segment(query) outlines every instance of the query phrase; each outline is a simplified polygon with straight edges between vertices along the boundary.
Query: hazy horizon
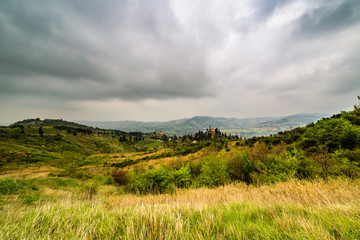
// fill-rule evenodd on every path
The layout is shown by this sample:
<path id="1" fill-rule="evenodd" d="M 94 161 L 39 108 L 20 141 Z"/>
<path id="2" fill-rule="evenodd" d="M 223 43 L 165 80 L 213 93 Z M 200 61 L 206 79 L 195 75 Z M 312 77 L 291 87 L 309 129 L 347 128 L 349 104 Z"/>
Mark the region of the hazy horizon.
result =
<path id="1" fill-rule="evenodd" d="M 285 116 L 301 113 L 318 113 L 333 114 L 352 109 L 360 92 L 360 0 L 278 0 L 274 1 L 260 0 L 234 1 L 205 0 L 193 1 L 184 0 L 96 1 L 60 1 L 52 0 L 41 2 L 34 0 L 25 1 L 13 0 L 0 2 L 0 123 L 11 123 L 29 118 L 100 121 L 120 121 L 125 120 L 148 121 L 166 121 L 197 116 L 206 116 L 243 118 Z"/>
<path id="2" fill-rule="evenodd" d="M 151 121 L 143 121 L 134 119 L 116 120 L 100 120 L 102 121 L 94 120 L 73 119 L 55 118 L 49 118 L 47 117 L 43 118 L 39 118 L 40 120 L 51 119 L 60 119 L 65 121 L 69 121 L 77 123 L 96 122 L 127 122 L 125 121 L 134 122 L 145 122 L 143 123 L 157 122 L 161 123 L 162 122 L 167 122 L 179 120 L 184 119 L 190 119 L 198 117 L 222 118 L 231 119 L 231 118 L 236 119 L 247 119 L 268 118 L 272 118 L 279 119 L 292 116 L 301 115 L 321 115 L 330 116 L 334 114 L 326 113 L 295 113 L 295 114 L 276 116 L 268 116 L 248 117 L 237 117 L 239 118 L 233 117 L 212 116 L 206 116 L 204 115 L 200 116 L 196 116 L 186 117 L 174 119 L 167 120 Z M 39 117 L 31 117 L 29 118 L 19 119 L 13 122 L 0 122 L 0 126 L 9 125 L 10 125 L 18 121 L 26 120 L 31 119 L 36 119 Z"/>

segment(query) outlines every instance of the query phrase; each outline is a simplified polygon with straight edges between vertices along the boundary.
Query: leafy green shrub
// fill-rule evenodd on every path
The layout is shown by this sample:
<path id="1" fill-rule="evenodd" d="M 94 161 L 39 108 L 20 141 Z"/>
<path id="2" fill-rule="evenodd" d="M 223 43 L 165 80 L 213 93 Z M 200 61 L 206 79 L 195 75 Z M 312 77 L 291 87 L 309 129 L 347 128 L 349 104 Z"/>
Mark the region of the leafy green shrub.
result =
<path id="1" fill-rule="evenodd" d="M 308 138 L 304 138 L 300 143 L 301 148 L 305 150 L 311 148 L 316 147 L 318 144 L 317 140 Z"/>
<path id="2" fill-rule="evenodd" d="M 336 172 L 340 175 L 350 178 L 359 178 L 360 176 L 360 167 L 358 162 L 352 161 L 351 161 L 347 158 L 340 158 L 338 159 L 337 160 L 338 164 L 337 165 L 338 167 Z"/>
<path id="3" fill-rule="evenodd" d="M 241 181 L 245 181 L 243 182 L 250 183 L 251 182 L 250 173 L 254 170 L 252 165 L 251 165 L 249 153 L 248 151 L 243 151 L 245 152 L 236 152 L 229 158 L 228 163 L 228 170 L 227 170 L 231 179 L 231 180 L 236 181 L 240 180 Z"/>
<path id="4" fill-rule="evenodd" d="M 110 153 L 111 151 L 111 146 L 110 148 L 109 144 L 99 141 L 95 141 L 94 143 L 101 153 Z"/>
<path id="5" fill-rule="evenodd" d="M 270 183 L 281 181 L 285 181 L 295 177 L 298 170 L 299 162 L 299 161 L 296 157 L 289 155 L 291 154 L 286 154 L 286 156 L 284 157 L 277 156 L 269 160 L 268 164 L 267 165 L 267 173 L 268 177 L 267 178 L 268 182 L 272 182 Z"/>
<path id="6" fill-rule="evenodd" d="M 94 182 L 96 182 L 100 185 L 109 185 L 114 184 L 114 180 L 111 176 L 107 176 L 97 175 L 92 178 Z"/>
<path id="7" fill-rule="evenodd" d="M 119 163 L 112 163 L 111 166 L 114 167 L 119 167 L 121 168 L 132 165 L 136 163 L 137 162 L 131 159 L 125 159 L 125 160 Z M 147 157 L 148 158 L 144 158 L 141 160 L 146 160 L 149 158 Z"/>
<path id="8" fill-rule="evenodd" d="M 341 144 L 342 147 L 346 149 L 354 149 L 358 144 L 360 140 L 360 139 L 358 131 L 354 130 L 356 129 L 350 125 L 347 125 L 344 129 L 340 140 Z"/>
<path id="9" fill-rule="evenodd" d="M 360 149 L 355 149 L 355 150 L 348 152 L 347 157 L 350 160 L 356 162 L 360 164 Z"/>
<path id="10" fill-rule="evenodd" d="M 13 179 L 11 178 L 2 178 L 4 179 L 0 179 L 0 194 L 6 195 L 17 194 L 18 194 L 27 190 L 35 189 L 34 186 L 33 186 L 27 182 Z"/>
<path id="11" fill-rule="evenodd" d="M 168 184 L 175 184 L 176 187 L 181 188 L 187 188 L 190 186 L 191 180 L 191 170 L 189 166 L 190 165 L 186 165 L 180 168 L 180 169 L 169 172 L 169 179 L 170 183 Z"/>
<path id="12" fill-rule="evenodd" d="M 352 155 L 360 152 L 359 150 L 351 151 L 347 149 L 340 149 L 333 153 L 332 155 L 335 161 L 334 162 L 336 170 L 335 171 L 338 175 L 347 177 L 352 178 L 356 178 L 360 177 L 360 156 L 358 156 L 359 158 L 355 162 L 356 156 Z"/>
<path id="13" fill-rule="evenodd" d="M 155 169 L 150 169 L 141 173 L 137 173 L 136 171 L 132 171 L 127 174 L 128 183 L 127 186 L 127 190 L 134 193 L 139 194 L 144 194 L 151 193 L 155 194 L 160 193 L 172 193 L 176 191 L 176 187 L 180 187 L 185 188 L 190 186 L 191 172 L 191 168 L 187 165 L 177 170 L 172 170 L 174 171 L 167 170 L 163 165 Z"/>
<path id="14" fill-rule="evenodd" d="M 193 178 L 197 178 L 200 174 L 201 170 L 200 172 L 201 168 L 201 162 L 199 161 L 191 161 L 189 165 L 191 172 Z"/>
<path id="15" fill-rule="evenodd" d="M 92 175 L 88 173 L 84 170 L 79 170 L 81 171 L 78 171 L 74 174 L 70 175 L 70 177 L 73 177 L 77 179 L 83 180 L 92 178 Z"/>
<path id="16" fill-rule="evenodd" d="M 320 152 L 322 153 L 312 155 L 311 157 L 314 162 L 315 160 L 315 164 L 318 165 L 321 170 L 320 172 L 319 170 L 319 175 L 326 180 L 327 180 L 330 175 L 335 175 L 337 174 L 336 165 L 336 158 L 325 152 Z"/>
<path id="17" fill-rule="evenodd" d="M 317 153 L 319 148 L 315 146 L 311 147 L 310 147 L 306 149 L 305 148 L 305 153 L 307 153 L 307 155 L 316 154 Z"/>
<path id="18" fill-rule="evenodd" d="M 32 163 L 45 162 L 51 159 L 51 157 L 44 153 L 34 153 L 32 154 L 28 154 L 24 156 L 21 158 L 21 162 L 28 163 Z"/>
<path id="19" fill-rule="evenodd" d="M 204 186 L 213 187 L 223 185 L 228 182 L 230 178 L 229 177 L 227 165 L 225 157 L 222 153 L 217 155 L 204 158 L 204 159 L 201 166 L 200 175 L 198 179 L 198 182 L 200 186 Z"/>
<path id="20" fill-rule="evenodd" d="M 17 127 L 10 129 L 9 132 L 10 137 L 16 139 L 20 138 L 20 137 L 22 134 L 22 129 L 20 127 Z"/>
<path id="21" fill-rule="evenodd" d="M 165 193 L 173 190 L 169 185 L 169 174 L 167 170 L 162 166 L 161 167 L 154 169 L 147 170 L 142 173 L 137 173 L 134 171 L 129 172 L 127 175 L 129 181 L 127 185 L 127 190 L 134 193 L 138 194 L 157 193 Z"/>
<path id="22" fill-rule="evenodd" d="M 320 169 L 318 165 L 310 158 L 300 155 L 301 156 L 296 156 L 296 157 L 298 161 L 298 166 L 296 174 L 296 177 L 300 179 L 312 179 L 316 178 L 319 174 L 320 173 Z"/>

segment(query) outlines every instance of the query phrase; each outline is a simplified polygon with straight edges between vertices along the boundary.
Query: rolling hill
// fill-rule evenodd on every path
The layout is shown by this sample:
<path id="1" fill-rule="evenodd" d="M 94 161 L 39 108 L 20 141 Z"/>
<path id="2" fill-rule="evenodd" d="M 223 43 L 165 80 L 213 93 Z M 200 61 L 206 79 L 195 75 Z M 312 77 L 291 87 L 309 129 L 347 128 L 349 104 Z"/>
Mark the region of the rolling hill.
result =
<path id="1" fill-rule="evenodd" d="M 299 126 L 303 126 L 311 122 L 315 122 L 324 117 L 328 116 L 328 114 L 297 114 L 295 115 L 280 117 L 241 118 L 243 119 L 235 118 L 212 117 L 206 116 L 197 116 L 190 118 L 186 118 L 163 122 L 152 122 L 130 121 L 76 121 L 77 123 L 105 129 L 117 129 L 125 131 L 140 131 L 146 133 L 154 132 L 156 129 L 161 130 L 168 135 L 180 135 L 192 134 L 200 130 L 204 131 L 210 126 L 214 127 L 229 133 L 241 135 L 245 137 L 268 135 L 281 131 L 288 130 Z"/>
<path id="2" fill-rule="evenodd" d="M 34 119 L 28 119 L 20 121 L 18 121 L 10 125 L 11 126 L 15 126 L 19 125 L 26 126 L 62 126 L 80 128 L 88 128 L 88 126 L 73 122 L 66 121 L 62 119 L 46 119 L 42 120 L 38 118 Z"/>

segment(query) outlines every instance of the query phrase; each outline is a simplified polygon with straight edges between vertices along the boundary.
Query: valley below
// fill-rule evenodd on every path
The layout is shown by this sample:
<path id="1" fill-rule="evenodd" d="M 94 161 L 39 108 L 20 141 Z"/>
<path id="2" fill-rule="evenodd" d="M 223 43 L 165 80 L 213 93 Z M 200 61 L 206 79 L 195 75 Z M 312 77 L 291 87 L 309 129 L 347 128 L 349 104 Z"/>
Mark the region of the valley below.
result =
<path id="1" fill-rule="evenodd" d="M 267 136 L 281 131 L 290 130 L 297 127 L 302 127 L 311 122 L 315 122 L 324 117 L 328 117 L 330 114 L 307 114 L 299 114 L 281 117 L 269 117 L 247 118 L 229 118 L 217 117 L 199 116 L 163 122 L 151 122 L 129 121 L 75 121 L 78 123 L 100 128 L 111 129 L 116 129 L 126 131 L 140 131 L 146 133 L 150 133 L 157 129 L 161 130 L 168 135 L 177 135 L 181 136 L 194 133 L 198 131 L 205 131 L 210 126 L 215 127 L 224 132 L 241 136 L 247 138 L 255 136 Z"/>

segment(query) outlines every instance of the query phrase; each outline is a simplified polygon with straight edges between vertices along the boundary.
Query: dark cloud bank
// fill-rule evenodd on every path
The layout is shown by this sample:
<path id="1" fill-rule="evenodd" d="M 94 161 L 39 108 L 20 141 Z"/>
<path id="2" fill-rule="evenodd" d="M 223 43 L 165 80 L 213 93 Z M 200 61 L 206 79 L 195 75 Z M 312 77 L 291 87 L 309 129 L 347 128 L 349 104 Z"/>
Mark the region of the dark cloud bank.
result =
<path id="1" fill-rule="evenodd" d="M 175 0 L 126 1 L 76 1 L 34 0 L 24 1 L 12 0 L 0 2 L 0 98 L 3 102 L 1 109 L 5 112 L 14 106 L 8 104 L 11 98 L 21 99 L 26 106 L 27 98 L 43 101 L 102 101 L 117 99 L 124 101 L 144 101 L 148 99 L 168 100 L 173 99 L 192 99 L 213 98 L 224 109 L 234 109 L 228 114 L 235 114 L 238 105 L 245 104 L 235 100 L 239 91 L 256 104 L 266 101 L 270 104 L 278 104 L 282 101 L 299 103 L 306 99 L 319 100 L 319 105 L 310 111 L 319 109 L 330 110 L 331 103 L 321 104 L 331 98 L 354 99 L 356 91 L 360 90 L 360 54 L 359 40 L 360 2 L 356 0 L 332 1 L 319 0 L 315 1 L 258 0 L 254 1 L 200 1 L 196 2 Z M 259 115 L 269 115 L 269 111 Z M 283 111 L 289 110 L 284 106 Z"/>
<path id="2" fill-rule="evenodd" d="M 201 97 L 209 94 L 205 84 L 209 79 L 204 62 L 206 56 L 200 45 L 184 34 L 178 25 L 173 12 L 165 1 L 107 1 L 103 3 L 87 1 L 81 1 L 74 3 L 70 1 L 10 1 L 1 4 L 1 23 L 0 54 L 2 58 L 2 63 L 0 67 L 2 91 L 13 94 L 33 94 L 34 90 L 28 87 L 27 81 L 33 81 L 40 94 L 53 94 L 57 92 L 67 97 L 86 99 L 117 98 L 127 99 L 164 98 L 181 96 L 188 97 Z M 78 95 L 72 93 L 73 88 L 77 89 Z"/>

